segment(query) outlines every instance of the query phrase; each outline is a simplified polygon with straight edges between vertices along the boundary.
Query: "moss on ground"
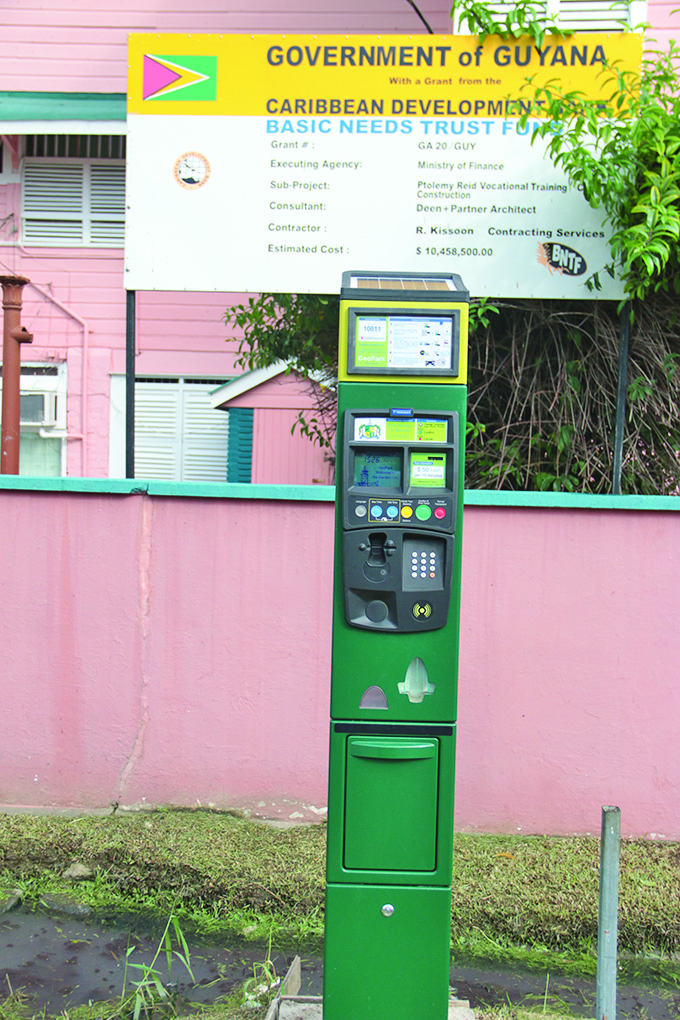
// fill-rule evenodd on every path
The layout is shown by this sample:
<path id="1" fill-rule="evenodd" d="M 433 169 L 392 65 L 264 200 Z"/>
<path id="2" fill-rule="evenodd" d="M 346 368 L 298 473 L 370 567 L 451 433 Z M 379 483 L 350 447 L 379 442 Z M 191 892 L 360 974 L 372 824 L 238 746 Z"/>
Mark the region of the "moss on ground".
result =
<path id="1" fill-rule="evenodd" d="M 583 953 L 596 945 L 599 892 L 599 840 L 594 838 L 570 838 L 503 836 L 456 836 L 454 854 L 453 931 L 476 929 L 495 941 Z M 680 847 L 676 844 L 642 840 L 621 841 L 619 893 L 619 951 L 632 954 L 649 953 L 674 954 L 680 949 Z"/>
<path id="2" fill-rule="evenodd" d="M 227 930 L 261 937 L 274 930 L 279 940 L 287 935 L 296 942 L 318 939 L 322 936 L 326 833 L 323 825 L 278 829 L 231 814 L 206 811 L 161 810 L 99 817 L 64 818 L 52 816 L 0 815 L 0 886 L 21 888 L 28 901 L 37 902 L 44 893 L 67 888 L 99 910 L 175 911 L 182 921 L 204 931 Z M 452 904 L 452 935 L 454 948 L 494 958 L 493 945 L 502 952 L 518 947 L 593 957 L 596 940 L 599 873 L 599 841 L 593 838 L 457 835 L 454 844 L 454 874 Z M 619 950 L 625 954 L 676 954 L 680 949 L 680 848 L 677 844 L 636 840 L 621 843 Z M 75 860 L 92 867 L 93 879 L 72 884 L 61 875 Z"/>

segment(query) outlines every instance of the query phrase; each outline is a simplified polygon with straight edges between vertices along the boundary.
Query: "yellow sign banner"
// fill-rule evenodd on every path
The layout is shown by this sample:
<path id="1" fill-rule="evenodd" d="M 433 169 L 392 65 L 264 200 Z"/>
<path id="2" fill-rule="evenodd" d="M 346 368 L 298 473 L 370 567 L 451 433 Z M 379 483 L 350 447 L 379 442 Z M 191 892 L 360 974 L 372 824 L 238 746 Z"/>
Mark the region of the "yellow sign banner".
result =
<path id="1" fill-rule="evenodd" d="M 131 34 L 129 41 L 128 111 L 136 114 L 209 116 L 427 118 L 472 117 L 503 118 L 529 112 L 540 116 L 540 109 L 530 107 L 534 87 L 556 81 L 563 90 L 577 90 L 594 99 L 609 95 L 612 66 L 629 71 L 640 66 L 642 39 L 638 33 L 547 36 L 540 48 L 527 36 L 512 41 L 488 36 L 482 44 L 473 36 L 415 35 L 346 36 L 330 35 L 225 35 Z"/>

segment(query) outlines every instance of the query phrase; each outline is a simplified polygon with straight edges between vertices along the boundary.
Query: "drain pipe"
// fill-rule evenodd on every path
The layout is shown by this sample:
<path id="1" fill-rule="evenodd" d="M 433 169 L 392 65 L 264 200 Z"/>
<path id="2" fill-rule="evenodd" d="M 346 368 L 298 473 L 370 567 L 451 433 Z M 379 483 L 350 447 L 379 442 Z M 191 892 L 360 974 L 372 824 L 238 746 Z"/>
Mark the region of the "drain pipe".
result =
<path id="1" fill-rule="evenodd" d="M 21 343 L 31 343 L 34 336 L 20 325 L 23 287 L 31 281 L 21 276 L 0 276 L 0 283 L 2 287 L 4 320 L 3 331 L 3 383 L 0 455 L 0 473 L 19 475 L 20 428 L 20 383 Z"/>
<path id="2" fill-rule="evenodd" d="M 78 324 L 82 330 L 81 402 L 81 434 L 67 432 L 66 440 L 82 440 L 81 455 L 81 469 L 83 477 L 87 477 L 89 468 L 89 446 L 88 442 L 89 412 L 89 389 L 88 385 L 89 365 L 89 345 L 91 329 L 87 321 L 58 299 L 46 289 L 32 282 L 30 286 L 66 314 Z"/>
<path id="3" fill-rule="evenodd" d="M 91 327 L 88 322 L 67 305 L 54 296 L 49 290 L 33 282 L 27 280 L 31 287 L 46 299 L 61 310 L 79 325 L 82 331 L 81 401 L 81 433 L 71 432 L 62 437 L 68 440 L 82 440 L 81 455 L 81 473 L 83 477 L 87 477 L 89 469 L 89 451 L 88 438 L 89 416 L 89 355 Z M 35 253 L 23 248 L 19 243 L 15 247 L 18 252 L 27 257 L 35 257 Z M 50 433 L 46 438 L 53 437 L 55 433 Z M 0 261 L 0 266 L 5 264 Z"/>

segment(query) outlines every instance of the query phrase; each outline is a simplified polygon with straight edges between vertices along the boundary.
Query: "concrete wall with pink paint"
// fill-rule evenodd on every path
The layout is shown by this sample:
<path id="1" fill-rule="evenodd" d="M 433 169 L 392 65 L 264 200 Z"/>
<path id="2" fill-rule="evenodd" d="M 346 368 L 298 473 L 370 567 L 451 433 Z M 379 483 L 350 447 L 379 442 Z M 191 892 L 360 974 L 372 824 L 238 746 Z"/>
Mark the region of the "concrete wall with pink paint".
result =
<path id="1" fill-rule="evenodd" d="M 6 594 L 0 628 L 4 664 L 0 676 L 0 807 L 102 808 L 108 805 L 208 804 L 282 817 L 320 817 L 326 801 L 333 509 L 330 490 L 300 487 L 286 491 L 268 488 L 166 485 L 119 482 L 117 494 L 105 483 L 64 481 L 62 493 L 22 488 L 18 479 L 0 484 L 0 527 L 5 541 L 0 577 Z M 492 495 L 469 493 L 465 516 L 456 803 L 456 826 L 469 831 L 581 833 L 598 831 L 601 804 L 619 804 L 625 833 L 680 839 L 680 700 L 677 578 L 680 568 L 677 504 L 670 499 L 603 499 L 524 497 L 535 506 L 508 506 Z"/>

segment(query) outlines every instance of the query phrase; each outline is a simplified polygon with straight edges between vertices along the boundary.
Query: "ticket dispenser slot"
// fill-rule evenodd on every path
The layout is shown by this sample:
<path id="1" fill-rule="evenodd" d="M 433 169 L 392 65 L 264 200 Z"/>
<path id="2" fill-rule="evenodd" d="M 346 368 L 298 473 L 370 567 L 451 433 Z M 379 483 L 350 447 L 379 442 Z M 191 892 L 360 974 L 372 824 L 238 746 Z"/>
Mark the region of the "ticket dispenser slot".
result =
<path id="1" fill-rule="evenodd" d="M 434 871 L 436 866 L 438 769 L 438 739 L 425 737 L 362 736 L 349 736 L 347 743 L 347 767 L 344 850 L 344 868 L 379 871 Z"/>
<path id="2" fill-rule="evenodd" d="M 344 423 L 343 532 L 343 574 L 346 620 L 353 627 L 384 631 L 404 632 L 440 629 L 446 624 L 451 593 L 458 472 L 458 413 L 416 411 L 410 408 L 370 411 L 346 411 Z"/>

